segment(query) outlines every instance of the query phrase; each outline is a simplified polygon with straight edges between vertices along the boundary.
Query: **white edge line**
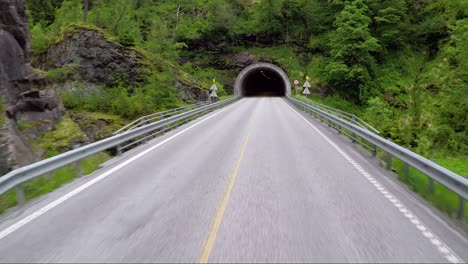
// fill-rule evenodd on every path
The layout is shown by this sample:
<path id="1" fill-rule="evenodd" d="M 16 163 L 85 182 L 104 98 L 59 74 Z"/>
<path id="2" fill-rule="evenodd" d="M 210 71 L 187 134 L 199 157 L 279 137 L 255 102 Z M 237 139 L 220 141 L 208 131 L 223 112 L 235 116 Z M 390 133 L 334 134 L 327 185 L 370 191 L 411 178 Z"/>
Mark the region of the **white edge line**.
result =
<path id="1" fill-rule="evenodd" d="M 98 176 L 94 178 L 52 202 L 8 227 L 0 232 L 0 240 L 4 238 L 20 228 L 25 225 L 49 211 L 66 201 L 90 187 L 113 174 L 115 172 L 128 165 L 138 159 L 168 142 L 191 129 L 212 118 L 229 109 L 241 101 L 238 101 L 229 106 L 221 110 L 190 126 L 166 139 L 136 155 L 123 162 Z"/>
<path id="2" fill-rule="evenodd" d="M 383 192 L 389 193 L 384 196 L 394 204 L 398 204 L 401 206 L 396 209 L 406 209 L 405 213 L 402 212 L 402 215 L 409 214 L 413 216 L 409 221 L 413 223 L 415 226 L 420 225 L 425 227 L 424 231 L 419 230 L 423 236 L 427 238 L 423 233 L 431 233 L 433 236 L 429 239 L 428 239 L 431 244 L 433 244 L 440 254 L 441 253 L 450 263 L 463 263 L 460 257 L 445 243 L 439 238 L 418 218 L 400 201 L 389 191 L 374 178 L 371 178 L 367 180 L 377 186 L 377 184 L 381 186 L 383 190 L 379 190 L 383 196 Z M 344 151 L 330 139 L 324 134 L 314 125 L 294 109 L 290 105 L 286 103 L 287 106 L 310 126 L 322 137 L 342 156 L 362 175 L 367 179 L 370 174 L 368 173 Z M 440 243 L 440 246 L 434 245 L 433 240 L 439 242 L 435 244 Z M 392 195 L 388 198 L 388 194 Z M 442 248 L 444 250 L 439 250 Z"/>

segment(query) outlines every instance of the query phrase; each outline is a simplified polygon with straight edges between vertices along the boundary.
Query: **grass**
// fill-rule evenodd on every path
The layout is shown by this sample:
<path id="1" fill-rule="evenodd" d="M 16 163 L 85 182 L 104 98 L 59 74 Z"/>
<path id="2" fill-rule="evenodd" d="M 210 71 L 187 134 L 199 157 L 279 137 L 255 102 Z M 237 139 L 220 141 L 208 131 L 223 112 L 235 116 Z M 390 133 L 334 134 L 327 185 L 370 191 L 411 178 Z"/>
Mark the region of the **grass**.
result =
<path id="1" fill-rule="evenodd" d="M 219 98 L 219 102 L 220 101 L 228 99 L 234 96 L 235 95 L 225 95 L 223 96 L 219 96 L 218 100 Z"/>
<path id="2" fill-rule="evenodd" d="M 23 184 L 23 186 L 27 200 L 31 200 L 44 194 L 51 192 L 76 178 L 77 174 L 75 170 L 75 165 L 67 165 L 47 175 L 34 179 Z M 110 159 L 109 155 L 103 152 L 93 155 L 83 160 L 81 169 L 83 175 L 88 175 L 95 171 L 99 168 L 99 165 Z M 3 213 L 7 209 L 17 205 L 17 202 L 15 190 L 13 189 L 2 195 L 0 195 L 0 213 Z"/>
<path id="3" fill-rule="evenodd" d="M 407 176 L 405 176 L 405 167 L 404 162 L 394 157 L 392 159 L 392 169 L 398 174 L 398 179 L 408 185 L 410 189 L 419 194 L 424 198 L 429 201 L 437 208 L 442 211 L 447 213 L 451 217 L 457 217 L 460 196 L 438 182 L 434 182 L 433 192 L 429 187 L 430 181 L 429 177 L 414 168 L 409 168 Z M 436 163 L 456 173 L 465 177 L 468 177 L 468 165 L 466 156 L 460 156 L 458 157 L 443 157 L 435 160 Z M 322 104 L 326 104 L 324 101 L 314 96 L 310 99 L 307 99 L 302 96 L 292 96 L 295 98 L 302 101 L 312 100 Z M 468 221 L 468 203 L 464 202 L 464 213 L 463 218 Z M 381 150 L 378 150 L 378 157 L 383 160 L 385 160 L 385 152 Z"/>
<path id="4" fill-rule="evenodd" d="M 74 143 L 82 142 L 86 137 L 77 124 L 66 114 L 56 126 L 54 130 L 45 133 L 36 139 L 32 143 L 34 151 L 39 158 L 50 158 L 70 149 Z M 75 164 L 70 164 L 41 177 L 34 179 L 23 184 L 23 186 L 27 200 L 30 200 L 46 193 L 48 193 L 58 188 L 64 184 L 71 181 L 77 176 Z M 102 152 L 82 160 L 81 165 L 82 175 L 89 175 L 100 167 L 98 166 L 111 158 L 108 154 Z M 12 190 L 0 196 L 0 213 L 9 208 L 17 205 L 15 190 Z"/>
<path id="5" fill-rule="evenodd" d="M 69 112 L 71 119 L 76 123 L 83 129 L 88 130 L 94 130 L 94 140 L 100 140 L 112 136 L 113 133 L 130 122 L 130 121 L 124 119 L 119 116 L 97 112 L 73 111 Z M 99 128 L 99 130 L 96 129 Z"/>
<path id="6" fill-rule="evenodd" d="M 246 51 L 256 56 L 259 60 L 273 63 L 278 65 L 284 69 L 287 73 L 290 78 L 297 79 L 304 79 L 306 74 L 312 72 L 309 68 L 310 65 L 304 65 L 300 60 L 296 52 L 290 47 L 286 45 L 279 45 L 281 46 L 265 47 L 267 48 L 261 47 L 251 48 Z"/>
<path id="7" fill-rule="evenodd" d="M 311 94 L 309 98 L 304 97 L 306 96 L 300 95 L 293 95 L 292 97 L 298 100 L 303 101 L 310 101 L 314 102 L 335 108 L 355 115 L 359 117 L 363 115 L 362 109 L 355 105 L 350 102 L 346 101 L 341 98 L 337 96 L 329 96 L 325 98 L 323 98 L 318 94 Z"/>
<path id="8" fill-rule="evenodd" d="M 396 158 L 392 158 L 392 168 L 398 175 L 399 180 L 405 183 L 413 190 L 432 203 L 436 207 L 450 216 L 455 217 L 457 213 L 459 205 L 459 196 L 448 188 L 439 183 L 435 182 L 433 192 L 430 190 L 429 185 L 430 181 L 428 176 L 413 168 L 409 169 L 408 177 L 404 175 L 404 162 Z M 448 162 L 444 162 L 445 164 L 438 164 L 450 169 L 452 168 L 445 166 L 448 164 L 459 164 L 464 161 L 461 159 L 451 158 Z M 468 203 L 464 202 L 464 219 L 468 222 Z"/>
<path id="9" fill-rule="evenodd" d="M 77 64 L 73 63 L 74 64 L 69 64 L 64 66 L 64 67 L 51 70 L 46 73 L 46 76 L 49 81 L 53 83 L 62 83 L 72 78 L 77 72 Z"/>
<path id="10" fill-rule="evenodd" d="M 62 151 L 69 149 L 74 142 L 82 142 L 86 137 L 77 124 L 66 114 L 62 119 L 56 126 L 54 130 L 45 133 L 38 138 L 33 142 L 33 150 L 37 152 L 51 152 L 50 156 Z"/>

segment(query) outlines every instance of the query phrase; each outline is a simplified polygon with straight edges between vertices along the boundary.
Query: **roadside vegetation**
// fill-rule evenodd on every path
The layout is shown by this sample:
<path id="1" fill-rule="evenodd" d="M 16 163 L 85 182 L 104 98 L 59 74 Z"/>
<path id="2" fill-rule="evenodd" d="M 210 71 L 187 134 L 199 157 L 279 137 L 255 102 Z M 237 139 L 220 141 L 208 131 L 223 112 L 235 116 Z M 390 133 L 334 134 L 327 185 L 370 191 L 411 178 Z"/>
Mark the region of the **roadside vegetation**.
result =
<path id="1" fill-rule="evenodd" d="M 61 96 L 66 108 L 75 112 L 104 113 L 130 119 L 156 111 L 176 107 L 182 104 L 173 85 L 172 71 L 180 71 L 182 76 L 189 76 L 208 88 L 213 78 L 218 80 L 219 95 L 223 98 L 229 96 L 226 82 L 236 76 L 229 75 L 229 54 L 246 50 L 261 60 L 273 62 L 285 69 L 291 79 L 303 81 L 309 75 L 312 85 L 312 100 L 356 114 L 380 131 L 382 136 L 433 160 L 463 176 L 468 175 L 468 56 L 468 3 L 464 0 L 396 0 L 392 1 L 356 0 L 165 0 L 28 0 L 27 4 L 30 17 L 33 56 L 43 53 L 53 43 L 61 40 L 72 24 L 103 31 L 109 40 L 139 51 L 150 58 L 149 65 L 158 62 L 159 71 L 152 71 L 145 84 L 137 89 L 122 82 L 90 92 L 83 88 L 83 96 L 77 96 L 77 92 L 62 91 Z M 409 178 L 401 179 L 444 211 L 453 211 L 454 197 L 437 185 L 434 194 L 426 194 L 427 177 L 412 172 Z M 70 66 L 45 73 L 52 82 L 63 82 L 76 73 L 74 67 Z M 46 142 L 37 147 L 51 152 Z M 4 204 L 12 204 L 11 198 L 1 198 Z M 401 171 L 401 165 L 396 161 L 394 165 L 397 172 Z M 58 182 L 67 177 L 56 176 Z"/>

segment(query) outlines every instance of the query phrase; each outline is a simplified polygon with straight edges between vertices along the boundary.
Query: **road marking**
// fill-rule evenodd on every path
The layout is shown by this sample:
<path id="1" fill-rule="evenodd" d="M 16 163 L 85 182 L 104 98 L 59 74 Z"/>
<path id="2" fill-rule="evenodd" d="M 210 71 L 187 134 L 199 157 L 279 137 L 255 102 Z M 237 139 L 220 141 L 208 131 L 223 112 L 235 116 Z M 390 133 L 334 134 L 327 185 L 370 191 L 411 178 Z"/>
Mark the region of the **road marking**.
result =
<path id="1" fill-rule="evenodd" d="M 446 259 L 448 261 L 452 263 L 463 263 L 460 257 L 452 250 L 427 227 L 421 220 L 414 216 L 414 214 L 400 201 L 385 188 L 374 178 L 369 176 L 370 174 L 355 161 L 344 151 L 336 144 L 324 134 L 314 125 L 294 109 L 288 104 L 287 104 L 289 108 L 301 118 L 332 146 L 342 156 L 358 171 L 375 187 L 378 183 L 380 187 L 381 185 L 383 190 L 376 189 L 385 197 L 400 210 L 404 209 L 405 213 L 401 213 L 411 221 L 422 234 L 425 237 L 429 239 L 429 242 L 433 244 L 436 248 Z M 419 225 L 425 228 L 417 228 Z"/>
<path id="2" fill-rule="evenodd" d="M 236 162 L 235 167 L 231 175 L 219 207 L 216 214 L 212 224 L 207 238 L 203 246 L 202 251 L 196 263 L 207 263 L 213 249 L 220 226 L 227 206 L 237 177 L 238 173 L 245 151 L 249 139 L 247 135 L 240 151 L 240 154 Z"/>
<path id="3" fill-rule="evenodd" d="M 115 167 L 94 178 L 89 181 L 66 194 L 54 201 L 43 207 L 37 211 L 29 215 L 5 229 L 0 232 L 0 240 L 42 215 L 78 194 L 113 174 L 115 172 L 126 166 L 145 155 L 177 137 L 178 136 L 186 132 L 199 125 L 231 108 L 237 104 L 237 101 L 235 103 L 223 109 L 190 126 L 166 139 L 144 151 L 124 161 Z"/>
<path id="4" fill-rule="evenodd" d="M 237 178 L 239 169 L 242 162 L 249 139 L 249 134 L 247 134 L 244 139 L 238 158 L 235 164 L 234 169 L 230 177 L 221 201 L 212 223 L 206 239 L 203 245 L 201 253 L 197 259 L 196 263 L 208 263 L 209 258 L 214 247 L 218 232 L 223 219 L 224 213 L 227 207 L 234 186 Z M 252 124 L 254 120 L 256 115 L 252 114 L 249 119 L 248 124 L 248 128 Z"/>

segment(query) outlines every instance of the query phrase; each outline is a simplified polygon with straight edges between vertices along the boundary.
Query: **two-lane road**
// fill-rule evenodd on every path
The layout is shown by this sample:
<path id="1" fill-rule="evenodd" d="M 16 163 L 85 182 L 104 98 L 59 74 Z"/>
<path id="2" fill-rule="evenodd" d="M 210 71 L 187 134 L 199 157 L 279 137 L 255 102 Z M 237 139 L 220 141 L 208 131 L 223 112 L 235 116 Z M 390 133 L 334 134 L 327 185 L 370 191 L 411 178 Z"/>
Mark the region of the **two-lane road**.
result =
<path id="1" fill-rule="evenodd" d="M 452 230 L 437 221 L 430 221 L 430 225 L 438 225 L 434 231 L 405 205 L 405 200 L 379 180 L 385 176 L 369 163 L 360 164 L 347 149 L 343 142 L 333 142 L 322 132 L 293 109 L 281 98 L 248 98 L 193 122 L 149 143 L 131 157 L 127 157 L 95 174 L 47 197 L 23 212 L 12 216 L 1 223 L 0 233 L 0 262 L 7 262 L 292 262 L 460 262 L 458 248 L 468 248 L 466 241 Z M 80 192 L 58 203 L 54 201 L 81 186 Z M 16 225 L 13 231 L 4 232 L 10 225 Z M 36 212 L 45 207 L 41 213 Z"/>

